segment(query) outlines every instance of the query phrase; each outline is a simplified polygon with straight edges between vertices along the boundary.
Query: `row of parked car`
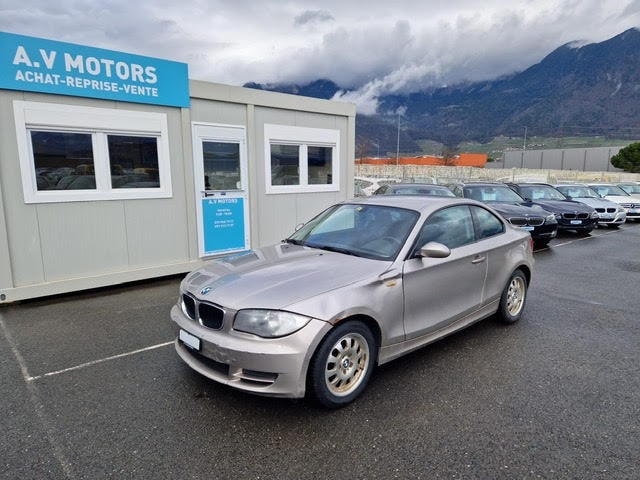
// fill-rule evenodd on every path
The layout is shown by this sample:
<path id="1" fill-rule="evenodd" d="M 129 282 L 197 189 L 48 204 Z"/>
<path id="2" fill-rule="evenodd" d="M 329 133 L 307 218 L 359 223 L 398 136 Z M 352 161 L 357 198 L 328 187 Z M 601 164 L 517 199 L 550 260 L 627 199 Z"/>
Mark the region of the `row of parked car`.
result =
<path id="1" fill-rule="evenodd" d="M 455 196 L 477 200 L 490 205 L 508 221 L 513 225 L 529 231 L 537 246 L 544 246 L 557 235 L 558 230 L 569 230 L 586 235 L 598 226 L 617 227 L 629 220 L 640 221 L 640 183 L 562 183 L 554 184 L 523 182 L 514 182 L 510 183 L 479 181 L 452 181 L 443 185 L 427 184 L 387 183 L 374 191 L 372 195 L 406 195 Z"/>

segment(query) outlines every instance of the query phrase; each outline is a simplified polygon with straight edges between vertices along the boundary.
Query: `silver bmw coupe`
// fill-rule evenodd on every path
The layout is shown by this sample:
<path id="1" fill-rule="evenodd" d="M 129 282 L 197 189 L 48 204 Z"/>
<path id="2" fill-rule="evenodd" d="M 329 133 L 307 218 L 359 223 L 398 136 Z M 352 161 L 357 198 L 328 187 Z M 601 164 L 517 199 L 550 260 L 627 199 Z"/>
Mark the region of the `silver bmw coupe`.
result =
<path id="1" fill-rule="evenodd" d="M 212 380 L 255 394 L 296 398 L 307 396 L 326 407 L 335 408 L 348 404 L 362 393 L 376 367 L 490 316 L 512 324 L 522 317 L 534 267 L 533 243 L 529 233 L 513 227 L 488 206 L 474 200 L 458 198 L 406 196 L 391 197 L 377 196 L 343 202 L 326 209 L 279 244 L 220 258 L 187 275 L 181 284 L 179 298 L 170 315 L 176 334 L 175 347 L 180 357 L 193 369 Z"/>

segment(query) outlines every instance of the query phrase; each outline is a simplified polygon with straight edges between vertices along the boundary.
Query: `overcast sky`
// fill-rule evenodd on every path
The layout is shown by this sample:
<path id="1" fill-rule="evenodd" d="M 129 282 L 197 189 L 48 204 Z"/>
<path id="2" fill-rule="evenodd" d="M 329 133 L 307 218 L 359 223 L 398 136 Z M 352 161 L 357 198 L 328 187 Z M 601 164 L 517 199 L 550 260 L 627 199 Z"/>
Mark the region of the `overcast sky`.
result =
<path id="1" fill-rule="evenodd" d="M 633 27 L 640 27 L 640 0 L 321 0 L 157 0 L 0 0 L 0 31 L 27 35 L 189 63 L 189 78 L 234 85 L 253 81 L 261 83 L 302 83 L 321 78 L 331 79 L 343 88 L 356 90 L 341 98 L 358 103 L 360 113 L 371 113 L 376 110 L 376 96 L 392 92 L 409 92 L 428 86 L 487 79 L 522 70 L 536 63 L 556 48 L 569 42 L 593 43 L 603 41 Z"/>

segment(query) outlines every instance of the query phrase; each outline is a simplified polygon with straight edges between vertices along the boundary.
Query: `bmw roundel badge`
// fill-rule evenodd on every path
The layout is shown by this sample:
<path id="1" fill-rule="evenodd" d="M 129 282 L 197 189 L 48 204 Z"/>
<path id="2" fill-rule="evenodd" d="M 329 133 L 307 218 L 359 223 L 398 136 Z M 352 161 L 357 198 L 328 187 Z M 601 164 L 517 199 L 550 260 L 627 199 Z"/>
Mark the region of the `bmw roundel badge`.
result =
<path id="1" fill-rule="evenodd" d="M 205 295 L 209 293 L 211 291 L 211 287 L 205 287 L 200 291 L 201 295 Z"/>

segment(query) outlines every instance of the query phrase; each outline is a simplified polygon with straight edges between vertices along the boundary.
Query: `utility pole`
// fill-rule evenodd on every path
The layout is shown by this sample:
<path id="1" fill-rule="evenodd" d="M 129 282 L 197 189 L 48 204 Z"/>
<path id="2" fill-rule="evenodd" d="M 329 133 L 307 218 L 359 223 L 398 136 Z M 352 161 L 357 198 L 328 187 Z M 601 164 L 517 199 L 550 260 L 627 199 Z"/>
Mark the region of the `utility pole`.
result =
<path id="1" fill-rule="evenodd" d="M 400 112 L 398 112 L 397 132 L 397 141 L 396 160 L 396 165 L 400 164 L 399 163 L 399 153 L 400 133 Z"/>
<path id="2" fill-rule="evenodd" d="M 527 126 L 524 126 L 524 133 L 523 148 L 522 153 L 521 168 L 524 168 L 524 164 L 526 148 L 527 128 Z"/>

